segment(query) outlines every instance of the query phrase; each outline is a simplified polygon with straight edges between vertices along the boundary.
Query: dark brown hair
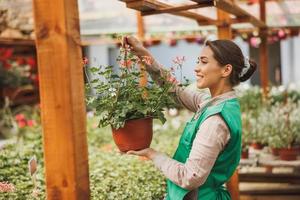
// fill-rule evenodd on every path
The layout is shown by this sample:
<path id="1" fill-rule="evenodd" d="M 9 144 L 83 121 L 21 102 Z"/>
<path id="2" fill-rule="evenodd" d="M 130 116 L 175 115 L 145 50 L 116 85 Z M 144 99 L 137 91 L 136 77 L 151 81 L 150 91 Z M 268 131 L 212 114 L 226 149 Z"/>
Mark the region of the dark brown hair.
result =
<path id="1" fill-rule="evenodd" d="M 250 68 L 241 76 L 242 71 L 247 65 L 245 62 L 245 58 L 241 50 L 238 45 L 237 45 L 233 42 L 229 40 L 216 40 L 212 41 L 206 41 L 205 45 L 210 47 L 213 52 L 214 56 L 214 57 L 221 66 L 224 66 L 228 64 L 232 65 L 232 72 L 230 75 L 230 83 L 234 86 L 238 85 L 241 82 L 243 82 L 249 79 L 257 68 L 257 64 L 253 61 L 249 59 Z"/>

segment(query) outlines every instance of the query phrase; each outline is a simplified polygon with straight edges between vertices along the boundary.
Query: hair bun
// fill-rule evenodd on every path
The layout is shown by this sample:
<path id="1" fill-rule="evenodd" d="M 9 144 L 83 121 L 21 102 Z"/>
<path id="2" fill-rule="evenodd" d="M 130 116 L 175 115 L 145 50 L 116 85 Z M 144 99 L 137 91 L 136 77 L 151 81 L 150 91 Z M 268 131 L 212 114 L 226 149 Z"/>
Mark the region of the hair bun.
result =
<path id="1" fill-rule="evenodd" d="M 239 78 L 240 81 L 243 82 L 249 79 L 253 74 L 256 70 L 257 69 L 257 65 L 253 60 L 247 59 L 249 62 L 250 66 L 246 72 L 244 73 L 242 73 L 242 74 Z M 245 68 L 247 67 L 245 66 L 244 66 Z"/>

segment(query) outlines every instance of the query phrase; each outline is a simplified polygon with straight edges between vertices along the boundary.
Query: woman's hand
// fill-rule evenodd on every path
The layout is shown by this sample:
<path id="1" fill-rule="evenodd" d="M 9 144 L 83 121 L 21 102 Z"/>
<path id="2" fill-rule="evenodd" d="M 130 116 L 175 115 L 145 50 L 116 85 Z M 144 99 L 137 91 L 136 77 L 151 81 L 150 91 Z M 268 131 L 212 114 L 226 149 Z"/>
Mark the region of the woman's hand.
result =
<path id="1" fill-rule="evenodd" d="M 126 44 L 132 47 L 132 50 L 135 55 L 139 57 L 150 56 L 150 54 L 148 50 L 143 46 L 142 42 L 141 42 L 136 38 L 132 36 L 127 36 L 123 37 L 123 45 Z"/>
<path id="2" fill-rule="evenodd" d="M 153 158 L 157 152 L 157 151 L 151 148 L 145 148 L 147 149 L 138 150 L 140 151 L 135 151 L 131 150 L 126 153 L 126 154 L 130 154 L 134 155 L 143 156 L 149 158 L 149 159 L 153 159 Z"/>

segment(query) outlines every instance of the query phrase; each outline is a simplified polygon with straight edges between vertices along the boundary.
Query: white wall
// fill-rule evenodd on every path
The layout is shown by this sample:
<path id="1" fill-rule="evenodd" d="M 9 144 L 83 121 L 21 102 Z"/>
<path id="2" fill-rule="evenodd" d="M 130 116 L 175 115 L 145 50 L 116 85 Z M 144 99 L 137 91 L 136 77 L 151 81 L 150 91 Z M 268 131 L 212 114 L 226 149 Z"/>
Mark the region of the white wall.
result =
<path id="1" fill-rule="evenodd" d="M 296 83 L 300 86 L 300 37 L 292 37 L 294 38 L 290 38 L 281 41 L 281 47 L 282 75 L 282 81 L 284 85 L 287 85 L 291 83 Z"/>

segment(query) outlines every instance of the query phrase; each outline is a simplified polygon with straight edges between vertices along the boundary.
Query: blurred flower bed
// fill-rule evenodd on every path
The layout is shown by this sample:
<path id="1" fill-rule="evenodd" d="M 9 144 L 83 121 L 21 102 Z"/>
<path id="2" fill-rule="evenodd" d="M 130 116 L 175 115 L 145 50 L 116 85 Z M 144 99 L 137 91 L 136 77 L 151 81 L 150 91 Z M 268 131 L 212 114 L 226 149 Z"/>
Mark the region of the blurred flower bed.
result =
<path id="1" fill-rule="evenodd" d="M 165 179 L 161 173 L 157 170 L 151 162 L 142 157 L 138 158 L 134 156 L 122 155 L 118 152 L 113 142 L 110 127 L 98 128 L 99 118 L 95 117 L 93 112 L 87 112 L 87 125 L 89 152 L 90 182 L 91 193 L 92 199 L 107 200 L 124 199 L 162 199 L 164 195 L 166 186 Z M 0 186 L 0 199 L 45 199 L 45 185 L 43 172 L 44 168 L 42 148 L 41 126 L 39 115 L 40 106 L 30 107 L 24 106 L 11 110 L 7 107 L 0 110 L 1 116 L 0 124 L 4 124 L 2 119 L 6 119 L 5 124 L 8 132 L 11 127 L 11 132 L 1 133 L 2 138 L 7 138 L 5 144 L 0 147 L 0 183 L 5 186 L 6 192 L 1 192 L 1 185 Z M 243 144 L 246 149 L 252 142 L 259 142 L 272 147 L 289 147 L 299 145 L 300 134 L 300 108 L 299 104 L 300 96 L 300 92 L 293 88 L 273 87 L 267 100 L 263 100 L 262 93 L 260 89 L 256 87 L 245 88 L 241 87 L 237 89 L 243 112 Z M 186 121 L 192 117 L 192 113 L 181 109 L 177 115 L 175 110 L 170 110 L 167 115 L 167 121 L 163 126 L 157 119 L 153 125 L 154 133 L 154 137 L 152 143 L 152 147 L 167 154 L 172 155 L 176 148 L 182 130 Z M 35 187 L 28 170 L 28 161 L 35 155 L 38 163 L 38 168 L 36 176 L 37 184 Z"/>
<path id="2" fill-rule="evenodd" d="M 128 155 L 121 155 L 118 151 L 113 142 L 110 128 L 97 128 L 100 119 L 96 117 L 90 111 L 87 115 L 87 124 L 89 151 L 90 183 L 91 193 L 92 199 L 102 200 L 129 199 L 135 200 L 142 199 L 162 199 L 165 192 L 166 183 L 164 177 L 154 166 L 151 162 L 142 157 L 138 158 Z M 14 189 L 6 192 L 0 192 L 0 199 L 45 199 L 44 165 L 43 160 L 41 129 L 39 115 L 37 115 L 38 107 L 31 110 L 24 109 L 13 117 L 16 121 L 18 131 L 12 135 L 16 136 L 8 140 L 9 142 L 0 148 L 0 183 L 12 184 Z M 163 125 L 157 120 L 154 121 L 154 137 L 152 143 L 153 147 L 170 155 L 174 152 L 186 119 L 190 117 L 190 113 L 186 111 L 181 111 L 180 115 L 173 117 L 167 115 L 167 122 Z M 33 155 L 37 157 L 38 164 L 37 177 L 37 191 L 33 195 L 34 186 L 28 170 L 28 162 Z"/>
<path id="3" fill-rule="evenodd" d="M 274 148 L 287 148 L 298 147 L 300 144 L 300 92 L 293 84 L 288 87 L 280 86 L 271 88 L 267 97 L 263 97 L 262 91 L 259 87 L 239 88 L 238 93 L 241 105 L 243 126 L 243 147 L 247 148 L 252 144 L 257 143 Z"/>
<path id="4" fill-rule="evenodd" d="M 27 86 L 29 85 L 33 87 L 37 86 L 38 84 L 38 79 L 36 63 L 35 59 L 32 57 L 15 57 L 13 54 L 13 49 L 11 48 L 0 48 L 0 89 L 5 88 L 15 88 L 23 86 Z"/>

